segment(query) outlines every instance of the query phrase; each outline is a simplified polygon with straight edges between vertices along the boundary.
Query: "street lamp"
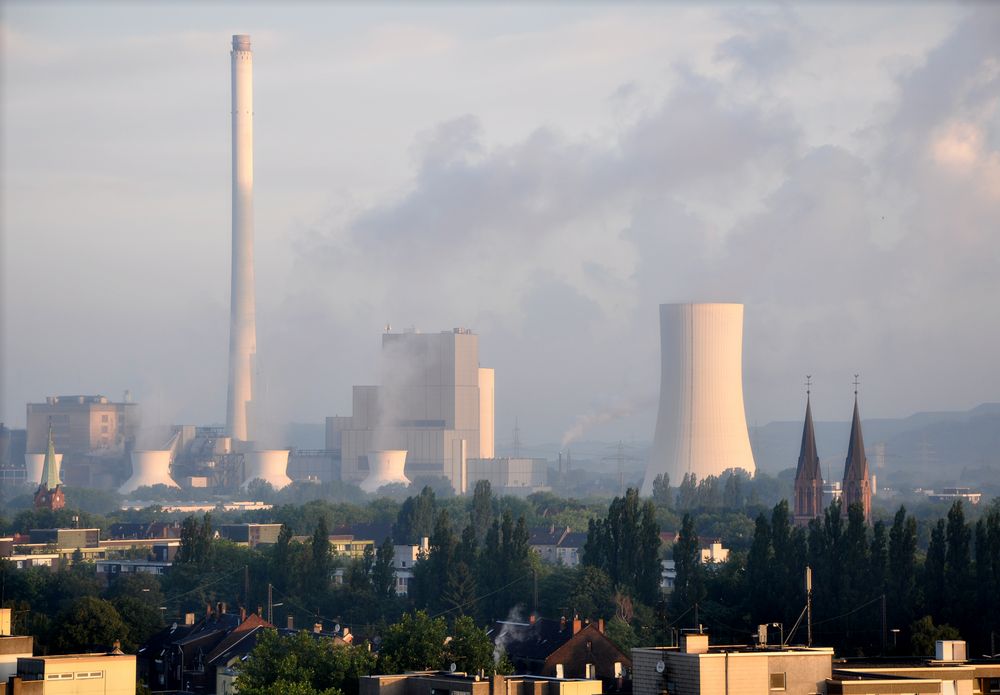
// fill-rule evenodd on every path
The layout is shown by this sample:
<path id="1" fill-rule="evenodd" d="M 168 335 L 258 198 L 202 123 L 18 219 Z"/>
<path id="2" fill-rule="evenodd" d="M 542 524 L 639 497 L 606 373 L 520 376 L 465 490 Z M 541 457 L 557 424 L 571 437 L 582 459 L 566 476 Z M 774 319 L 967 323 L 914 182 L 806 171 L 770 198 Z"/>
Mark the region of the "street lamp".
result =
<path id="1" fill-rule="evenodd" d="M 897 645 L 897 636 L 900 631 L 900 629 L 896 628 L 894 628 L 890 630 L 893 636 L 893 644 L 894 650 L 896 649 Z"/>

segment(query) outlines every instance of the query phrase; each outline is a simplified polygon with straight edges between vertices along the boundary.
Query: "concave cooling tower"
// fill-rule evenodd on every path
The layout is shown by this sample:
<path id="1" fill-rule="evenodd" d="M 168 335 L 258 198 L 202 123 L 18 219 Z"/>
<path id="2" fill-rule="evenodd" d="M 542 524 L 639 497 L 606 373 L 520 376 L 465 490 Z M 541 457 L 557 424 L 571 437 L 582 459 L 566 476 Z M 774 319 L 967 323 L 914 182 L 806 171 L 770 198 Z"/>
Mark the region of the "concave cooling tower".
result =
<path id="1" fill-rule="evenodd" d="M 368 493 L 373 493 L 383 486 L 391 484 L 398 484 L 409 485 L 411 481 L 404 474 L 405 463 L 407 454 L 407 450 L 382 450 L 369 452 L 367 456 L 369 468 L 369 474 L 360 484 L 361 489 Z"/>
<path id="2" fill-rule="evenodd" d="M 287 469 L 289 454 L 289 450 L 262 450 L 248 452 L 244 455 L 245 471 L 245 476 L 242 487 L 246 487 L 252 480 L 260 478 L 277 490 L 289 485 L 292 481 L 287 474 Z"/>
<path id="3" fill-rule="evenodd" d="M 170 477 L 171 450 L 150 450 L 142 451 L 136 450 L 131 452 L 132 475 L 119 489 L 120 494 L 130 494 L 140 487 L 146 486 L 163 485 L 174 488 L 181 487 Z"/>
<path id="4" fill-rule="evenodd" d="M 37 454 L 25 454 L 25 458 L 26 474 L 25 483 L 30 485 L 37 486 L 41 484 L 41 477 L 44 469 L 45 453 L 39 453 Z M 59 467 L 60 471 L 63 457 L 62 453 L 55 453 L 56 462 Z"/>
<path id="5" fill-rule="evenodd" d="M 718 475 L 730 468 L 740 468 L 753 475 L 755 468 L 745 417 L 742 383 L 742 340 L 743 304 L 662 304 L 660 308 L 661 352 L 661 378 L 659 410 L 653 446 L 642 488 L 643 495 L 651 495 L 654 477 L 667 472 L 672 486 L 678 486 L 686 473 L 693 473 L 699 481 L 710 475 Z"/>

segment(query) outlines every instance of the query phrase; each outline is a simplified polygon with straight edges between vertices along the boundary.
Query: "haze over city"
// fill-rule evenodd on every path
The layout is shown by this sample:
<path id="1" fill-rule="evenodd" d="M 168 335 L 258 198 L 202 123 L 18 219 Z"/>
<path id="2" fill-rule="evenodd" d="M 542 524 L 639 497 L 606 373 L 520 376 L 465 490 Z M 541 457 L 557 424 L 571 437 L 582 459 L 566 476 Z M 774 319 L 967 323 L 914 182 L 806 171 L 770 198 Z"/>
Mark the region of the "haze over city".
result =
<path id="1" fill-rule="evenodd" d="M 496 438 L 506 440 L 517 416 L 524 440 L 558 440 L 583 421 L 598 438 L 652 438 L 659 378 L 658 305 L 663 302 L 728 301 L 744 303 L 744 392 L 749 423 L 801 417 L 804 374 L 812 374 L 816 419 L 848 420 L 855 372 L 861 373 L 865 417 L 898 417 L 922 410 L 968 409 L 1000 394 L 1000 234 L 1000 8 L 989 5 L 844 6 L 473 6 L 247 5 L 128 6 L 121 3 L 6 3 L 2 20 L 3 281 L 1 421 L 23 427 L 25 403 L 59 393 L 133 393 L 151 422 L 223 422 L 226 410 L 230 224 L 229 39 L 234 33 L 254 36 L 254 87 L 258 391 L 274 422 L 315 422 L 350 411 L 351 384 L 374 383 L 384 324 L 433 332 L 466 325 L 479 335 L 481 364 L 496 368 Z"/>

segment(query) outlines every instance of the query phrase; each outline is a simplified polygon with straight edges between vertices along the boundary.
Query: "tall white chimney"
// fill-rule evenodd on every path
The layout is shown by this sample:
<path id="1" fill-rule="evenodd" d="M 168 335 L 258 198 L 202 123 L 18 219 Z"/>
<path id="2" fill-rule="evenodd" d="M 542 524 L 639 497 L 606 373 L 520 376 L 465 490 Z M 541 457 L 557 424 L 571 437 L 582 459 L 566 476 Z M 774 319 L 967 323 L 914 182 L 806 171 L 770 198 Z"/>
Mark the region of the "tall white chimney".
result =
<path id="1" fill-rule="evenodd" d="M 253 245 L 254 230 L 253 209 L 253 117 L 252 94 L 252 53 L 249 35 L 233 35 L 231 56 L 232 106 L 232 244 L 229 376 L 227 407 L 227 433 L 236 440 L 245 441 L 252 439 L 249 424 L 253 397 L 253 377 L 256 347 Z"/>

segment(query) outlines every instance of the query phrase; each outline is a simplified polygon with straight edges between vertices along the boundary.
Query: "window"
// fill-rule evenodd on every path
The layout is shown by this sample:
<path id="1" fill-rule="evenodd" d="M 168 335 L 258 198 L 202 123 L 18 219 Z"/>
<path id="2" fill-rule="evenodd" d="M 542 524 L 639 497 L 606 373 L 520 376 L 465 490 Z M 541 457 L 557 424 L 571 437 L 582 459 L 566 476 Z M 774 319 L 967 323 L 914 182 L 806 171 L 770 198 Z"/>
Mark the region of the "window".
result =
<path id="1" fill-rule="evenodd" d="M 770 673 L 770 690 L 775 690 L 784 691 L 786 688 L 786 674 L 784 671 L 779 673 Z"/>
<path id="2" fill-rule="evenodd" d="M 103 414 L 101 417 L 101 421 L 102 423 L 106 423 L 109 422 L 109 417 L 107 414 Z"/>
<path id="3" fill-rule="evenodd" d="M 46 680 L 70 680 L 74 678 L 74 673 L 56 673 L 52 674 L 46 674 Z"/>
<path id="4" fill-rule="evenodd" d="M 99 679 L 103 677 L 103 671 L 93 671 L 89 672 L 76 672 L 76 679 L 80 680 L 85 679 Z"/>

